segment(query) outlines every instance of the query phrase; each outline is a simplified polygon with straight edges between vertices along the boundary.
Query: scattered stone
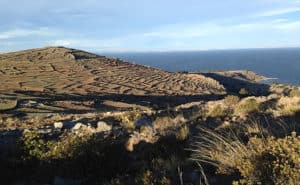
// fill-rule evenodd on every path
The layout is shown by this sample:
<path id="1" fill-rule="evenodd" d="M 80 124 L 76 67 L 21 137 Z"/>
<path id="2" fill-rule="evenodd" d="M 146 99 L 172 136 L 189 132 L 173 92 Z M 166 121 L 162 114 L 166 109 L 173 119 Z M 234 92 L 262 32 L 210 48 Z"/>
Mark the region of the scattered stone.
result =
<path id="1" fill-rule="evenodd" d="M 63 122 L 55 122 L 53 125 L 55 129 L 62 129 L 64 125 Z"/>
<path id="2" fill-rule="evenodd" d="M 74 127 L 73 126 L 72 130 L 79 130 L 83 127 L 86 126 L 81 123 L 76 123 Z"/>
<path id="3" fill-rule="evenodd" d="M 52 129 L 50 128 L 41 128 L 37 130 L 38 133 L 43 134 L 48 134 L 52 133 Z"/>
<path id="4" fill-rule="evenodd" d="M 112 127 L 112 126 L 107 124 L 107 123 L 103 121 L 99 121 L 97 124 L 97 126 L 96 131 L 99 132 L 104 132 L 111 131 Z"/>

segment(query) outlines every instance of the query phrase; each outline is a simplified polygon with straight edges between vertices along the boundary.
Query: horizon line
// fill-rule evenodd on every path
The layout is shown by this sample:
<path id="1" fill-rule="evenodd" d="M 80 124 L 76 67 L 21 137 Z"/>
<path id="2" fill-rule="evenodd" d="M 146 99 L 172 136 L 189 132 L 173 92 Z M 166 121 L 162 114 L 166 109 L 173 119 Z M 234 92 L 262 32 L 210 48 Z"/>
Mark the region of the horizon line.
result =
<path id="1" fill-rule="evenodd" d="M 239 48 L 226 48 L 198 49 L 184 49 L 164 50 L 111 50 L 103 51 L 105 50 L 100 51 L 96 49 L 84 48 L 77 47 L 57 46 L 42 46 L 44 47 L 26 48 L 17 50 L 5 51 L 0 51 L 0 54 L 3 54 L 16 52 L 29 50 L 33 49 L 37 49 L 51 47 L 62 47 L 71 49 L 75 49 L 84 51 L 92 53 L 99 54 L 104 53 L 102 54 L 109 53 L 107 54 L 114 53 L 164 53 L 183 52 L 204 52 L 223 51 L 229 51 L 248 50 L 259 50 L 278 49 L 300 49 L 300 46 L 278 47 L 259 47 Z"/>

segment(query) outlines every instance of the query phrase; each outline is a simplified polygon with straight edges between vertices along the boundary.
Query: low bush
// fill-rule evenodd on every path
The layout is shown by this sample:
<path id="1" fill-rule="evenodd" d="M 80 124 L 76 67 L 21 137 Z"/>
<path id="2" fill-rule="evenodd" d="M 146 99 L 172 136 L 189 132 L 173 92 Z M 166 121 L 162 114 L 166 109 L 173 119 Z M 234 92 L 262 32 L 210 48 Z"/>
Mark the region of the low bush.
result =
<path id="1" fill-rule="evenodd" d="M 225 106 L 232 107 L 233 107 L 238 104 L 240 99 L 239 98 L 238 96 L 230 95 L 228 96 L 226 96 L 223 101 L 224 101 Z"/>
<path id="2" fill-rule="evenodd" d="M 83 136 L 76 135 L 72 133 L 65 133 L 60 136 L 58 140 L 48 140 L 41 134 L 35 131 L 30 132 L 25 132 L 20 140 L 20 144 L 24 154 L 23 156 L 25 160 L 30 159 L 34 159 L 42 161 L 48 161 L 60 159 L 71 158 L 77 156 L 79 151 L 78 149 L 82 143 L 86 142 L 89 138 L 91 137 L 87 135 Z"/>
<path id="3" fill-rule="evenodd" d="M 259 104 L 255 98 L 249 98 L 251 99 L 247 99 L 243 101 L 236 107 L 234 111 L 236 115 L 237 114 L 247 114 L 255 112 L 258 112 L 259 110 Z"/>
<path id="4" fill-rule="evenodd" d="M 225 117 L 227 114 L 225 110 L 223 110 L 225 109 L 220 106 L 222 105 L 218 105 L 214 106 L 211 108 L 210 109 L 208 112 L 207 116 L 210 117 L 214 118 L 221 117 Z"/>
<path id="5" fill-rule="evenodd" d="M 251 155 L 245 158 L 239 160 L 237 166 L 238 171 L 241 173 L 242 179 L 233 184 L 242 184 L 246 185 L 251 184 L 270 184 L 279 185 L 283 184 L 294 185 L 298 184 L 300 181 L 300 136 L 296 136 L 295 131 L 292 135 L 281 138 L 267 137 L 269 138 L 263 138 L 251 137 L 247 145 L 247 149 L 251 151 Z"/>
<path id="6" fill-rule="evenodd" d="M 216 167 L 218 173 L 230 175 L 236 174 L 237 171 L 240 175 L 240 179 L 231 183 L 235 185 L 256 185 L 260 184 L 273 185 L 280 185 L 284 184 L 293 185 L 297 185 L 300 181 L 300 136 L 297 136 L 295 132 L 288 136 L 281 138 L 276 138 L 272 136 L 263 137 L 253 136 L 249 138 L 248 143 L 241 140 L 236 136 L 230 136 L 204 129 L 202 135 L 197 143 L 195 143 L 192 158 L 197 161 L 207 163 Z"/>

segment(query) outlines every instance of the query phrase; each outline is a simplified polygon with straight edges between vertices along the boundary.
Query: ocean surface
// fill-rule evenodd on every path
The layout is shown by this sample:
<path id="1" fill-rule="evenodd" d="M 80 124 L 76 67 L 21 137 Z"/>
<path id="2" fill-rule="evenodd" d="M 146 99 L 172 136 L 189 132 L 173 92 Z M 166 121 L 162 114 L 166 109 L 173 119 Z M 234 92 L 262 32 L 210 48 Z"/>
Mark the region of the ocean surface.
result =
<path id="1" fill-rule="evenodd" d="M 129 53 L 100 53 L 103 55 L 115 57 L 138 64 L 150 66 L 173 72 L 180 71 L 190 71 L 194 72 L 199 71 L 232 70 L 251 70 L 270 78 L 275 78 L 274 82 L 297 85 L 300 85 L 300 48 L 286 48 L 284 49 L 254 49 L 232 50 L 199 51 L 183 52 L 135 52 Z"/>

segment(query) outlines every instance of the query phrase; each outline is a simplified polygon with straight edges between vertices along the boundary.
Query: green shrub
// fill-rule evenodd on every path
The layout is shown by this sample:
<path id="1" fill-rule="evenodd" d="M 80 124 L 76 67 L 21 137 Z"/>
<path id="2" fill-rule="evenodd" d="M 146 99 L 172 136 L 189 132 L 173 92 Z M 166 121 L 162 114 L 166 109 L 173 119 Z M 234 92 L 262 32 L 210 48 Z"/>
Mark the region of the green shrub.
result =
<path id="1" fill-rule="evenodd" d="M 219 117 L 225 117 L 227 114 L 225 110 L 219 105 L 215 105 L 217 106 L 213 106 L 209 111 L 207 116 L 210 117 L 214 118 Z"/>
<path id="2" fill-rule="evenodd" d="M 22 149 L 24 153 L 24 159 L 36 159 L 42 161 L 50 161 L 54 159 L 62 159 L 74 157 L 79 154 L 75 152 L 81 152 L 78 149 L 82 143 L 86 142 L 90 137 L 89 135 L 80 136 L 72 133 L 65 133 L 60 136 L 58 140 L 48 140 L 42 137 L 44 136 L 35 131 L 30 132 L 25 132 L 22 137 L 20 141 Z"/>
<path id="3" fill-rule="evenodd" d="M 48 149 L 46 141 L 42 138 L 42 135 L 35 131 L 31 132 L 25 132 L 22 137 L 21 140 L 21 146 L 23 151 L 25 152 L 24 159 L 30 159 L 34 158 L 35 159 L 42 160 L 47 157 L 46 153 L 47 153 L 49 149 Z"/>

